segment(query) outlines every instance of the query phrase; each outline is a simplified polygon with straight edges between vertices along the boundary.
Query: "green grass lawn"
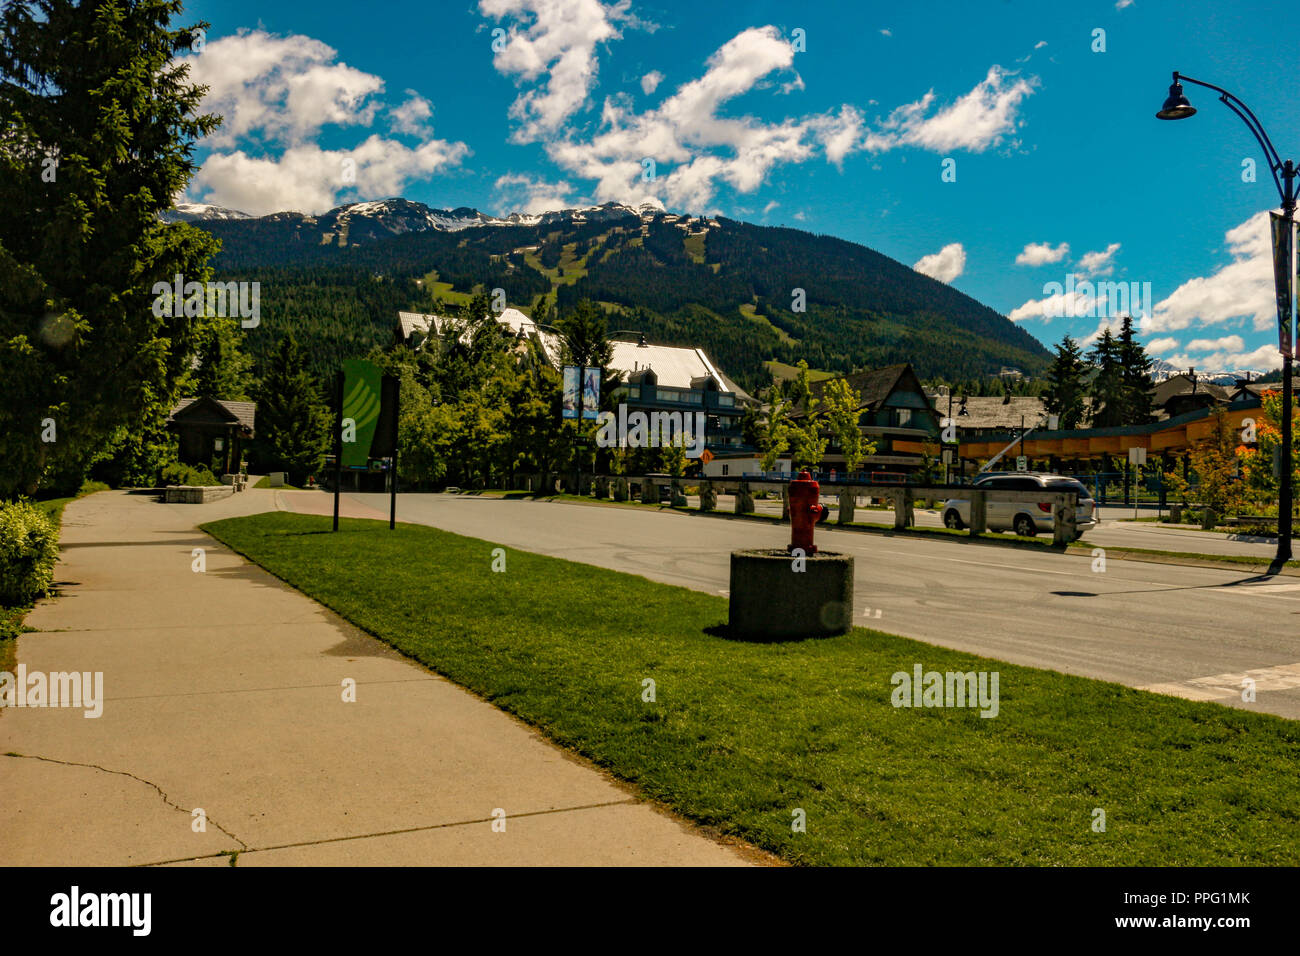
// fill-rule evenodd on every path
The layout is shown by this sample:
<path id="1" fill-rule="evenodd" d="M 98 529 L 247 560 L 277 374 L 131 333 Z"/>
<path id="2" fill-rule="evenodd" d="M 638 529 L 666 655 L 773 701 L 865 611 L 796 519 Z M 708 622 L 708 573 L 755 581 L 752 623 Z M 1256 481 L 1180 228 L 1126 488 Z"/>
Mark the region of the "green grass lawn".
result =
<path id="1" fill-rule="evenodd" d="M 1293 783 L 1300 772 L 1300 723 L 989 660 L 862 628 L 832 639 L 759 645 L 729 640 L 717 630 L 727 621 L 727 599 L 508 548 L 504 573 L 492 572 L 494 544 L 425 527 L 345 519 L 336 535 L 325 517 L 270 513 L 206 524 L 204 530 L 361 627 L 579 752 L 680 813 L 802 864 L 1209 865 L 1300 863 L 1300 802 Z M 891 675 L 920 663 L 927 670 L 1000 672 L 1000 712 L 990 720 L 970 708 L 893 708 Z M 1092 832 L 1095 807 L 1106 811 L 1106 832 Z M 806 812 L 806 833 L 791 830 L 796 808 Z M 646 678 L 656 683 L 654 703 L 641 699 Z"/>
<path id="2" fill-rule="evenodd" d="M 259 489 L 264 489 L 272 487 L 269 482 L 269 476 L 262 476 L 252 488 Z M 282 490 L 302 490 L 301 488 L 292 485 L 286 482 L 278 487 Z"/>

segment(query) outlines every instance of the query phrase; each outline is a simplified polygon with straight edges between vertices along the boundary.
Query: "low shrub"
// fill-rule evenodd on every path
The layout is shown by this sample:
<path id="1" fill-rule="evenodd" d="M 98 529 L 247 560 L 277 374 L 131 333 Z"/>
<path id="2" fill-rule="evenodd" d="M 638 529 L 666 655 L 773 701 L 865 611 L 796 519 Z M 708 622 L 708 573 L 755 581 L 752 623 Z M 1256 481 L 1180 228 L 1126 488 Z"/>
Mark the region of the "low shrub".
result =
<path id="1" fill-rule="evenodd" d="M 189 486 L 214 486 L 221 483 L 207 468 L 202 465 L 195 467 L 179 463 L 174 463 L 163 467 L 161 474 L 161 480 L 164 485 Z"/>
<path id="2" fill-rule="evenodd" d="M 0 605 L 13 607 L 26 605 L 46 592 L 53 580 L 53 573 L 58 555 L 58 532 L 55 523 L 29 501 L 0 503 Z"/>

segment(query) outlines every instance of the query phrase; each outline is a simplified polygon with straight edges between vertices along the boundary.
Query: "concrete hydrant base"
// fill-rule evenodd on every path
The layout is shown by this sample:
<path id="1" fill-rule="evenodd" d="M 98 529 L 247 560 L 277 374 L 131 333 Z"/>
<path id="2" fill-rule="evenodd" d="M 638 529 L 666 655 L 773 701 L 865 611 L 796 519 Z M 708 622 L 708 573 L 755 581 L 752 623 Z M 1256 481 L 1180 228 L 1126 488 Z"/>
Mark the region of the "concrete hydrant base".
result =
<path id="1" fill-rule="evenodd" d="M 756 640 L 784 640 L 838 635 L 847 632 L 853 625 L 853 596 L 854 560 L 852 556 L 826 551 L 798 559 L 783 548 L 732 551 L 730 564 L 729 635 L 736 638 Z"/>

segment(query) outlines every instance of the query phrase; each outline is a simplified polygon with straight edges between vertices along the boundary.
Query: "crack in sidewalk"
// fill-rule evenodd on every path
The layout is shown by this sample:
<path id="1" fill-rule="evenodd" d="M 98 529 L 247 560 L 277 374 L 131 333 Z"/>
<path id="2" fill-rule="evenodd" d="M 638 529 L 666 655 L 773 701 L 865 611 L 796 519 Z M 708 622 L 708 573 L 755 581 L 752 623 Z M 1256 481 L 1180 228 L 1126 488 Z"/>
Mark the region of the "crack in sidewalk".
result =
<path id="1" fill-rule="evenodd" d="M 324 845 L 334 843 L 429 831 L 439 829 L 494 822 L 496 818 L 487 818 L 456 821 L 390 830 L 256 847 L 247 847 L 233 854 L 236 858 L 245 853 L 254 853 L 293 848 Z M 513 819 L 643 803 L 634 796 L 624 799 L 599 803 L 522 812 L 508 815 L 507 819 Z M 231 854 L 225 852 L 214 854 L 137 864 L 139 866 L 157 866 L 203 859 Z M 237 865 L 232 861 L 231 866 Z"/>
<path id="2" fill-rule="evenodd" d="M 7 757 L 35 760 L 68 766 L 94 769 L 105 773 L 125 776 L 153 788 L 167 805 L 183 813 L 192 815 L 192 811 L 173 802 L 162 788 L 153 782 L 126 771 L 115 770 L 94 764 L 63 760 L 37 755 L 23 754 L 11 751 L 3 755 Z M 215 819 L 205 813 L 204 818 L 206 822 L 210 823 L 228 837 L 238 843 L 242 851 L 248 850 L 248 845 L 242 840 L 219 824 Z"/>

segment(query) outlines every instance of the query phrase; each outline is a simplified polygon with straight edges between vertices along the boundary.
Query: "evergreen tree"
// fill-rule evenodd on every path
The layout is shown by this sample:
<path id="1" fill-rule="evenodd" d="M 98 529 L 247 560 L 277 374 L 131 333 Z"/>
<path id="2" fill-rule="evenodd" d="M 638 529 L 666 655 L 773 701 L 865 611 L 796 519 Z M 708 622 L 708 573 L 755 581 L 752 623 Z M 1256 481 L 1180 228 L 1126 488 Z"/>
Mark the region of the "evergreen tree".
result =
<path id="1" fill-rule="evenodd" d="M 201 325 L 197 334 L 197 351 L 194 368 L 186 383 L 181 386 L 182 393 L 195 397 L 210 397 L 223 400 L 247 400 L 252 383 L 251 359 L 244 354 L 241 348 L 242 333 L 238 319 L 226 317 L 210 317 Z"/>
<path id="2" fill-rule="evenodd" d="M 1047 373 L 1047 385 L 1041 397 L 1046 413 L 1059 416 L 1059 428 L 1064 429 L 1077 429 L 1083 424 L 1086 408 L 1084 401 L 1086 391 L 1085 376 L 1087 364 L 1077 343 L 1067 333 L 1056 348 L 1056 355 Z"/>
<path id="3" fill-rule="evenodd" d="M 330 413 L 321 401 L 292 333 L 282 337 L 258 390 L 255 427 L 258 444 L 266 453 L 265 470 L 285 470 L 291 484 L 301 484 L 307 475 L 315 475 L 319 470 L 329 446 L 331 423 Z"/>
<path id="4" fill-rule="evenodd" d="M 607 322 L 603 309 L 586 299 L 580 301 L 555 324 L 561 330 L 563 358 L 564 362 L 575 365 L 608 367 L 612 354 L 612 348 L 607 337 Z"/>
<path id="5" fill-rule="evenodd" d="M 1136 337 L 1131 316 L 1123 316 L 1120 334 L 1117 339 L 1117 354 L 1120 367 L 1124 410 L 1123 425 L 1147 424 L 1152 418 L 1151 375 L 1152 363 L 1143 346 Z"/>
<path id="6" fill-rule="evenodd" d="M 175 64 L 174 55 L 188 51 L 203 25 L 174 31 L 169 24 L 183 10 L 181 0 L 106 0 L 73 4 L 64 0 L 12 0 L 0 13 L 0 288 L 0 405 L 9 417 L 0 434 L 0 496 L 34 492 L 46 474 L 87 464 L 122 429 L 143 430 L 176 399 L 176 380 L 188 368 L 192 317 L 155 313 L 153 284 L 207 280 L 206 261 L 219 248 L 209 233 L 185 224 L 164 224 L 157 217 L 185 187 L 196 168 L 192 160 L 193 142 L 217 128 L 220 118 L 198 113 L 204 89 L 188 83 L 188 67 Z"/>
<path id="7" fill-rule="evenodd" d="M 1125 424 L 1125 393 L 1116 340 L 1108 327 L 1103 332 L 1089 358 L 1096 372 L 1091 391 L 1093 401 L 1091 426 L 1096 427 L 1111 427 Z"/>

